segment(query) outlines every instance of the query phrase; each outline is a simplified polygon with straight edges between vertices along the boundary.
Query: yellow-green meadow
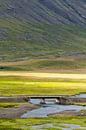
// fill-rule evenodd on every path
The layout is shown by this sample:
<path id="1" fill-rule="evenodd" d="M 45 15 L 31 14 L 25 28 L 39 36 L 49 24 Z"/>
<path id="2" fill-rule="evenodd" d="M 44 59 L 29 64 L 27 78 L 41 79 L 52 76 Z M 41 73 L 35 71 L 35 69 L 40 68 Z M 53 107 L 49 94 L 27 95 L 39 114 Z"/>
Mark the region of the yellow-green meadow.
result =
<path id="1" fill-rule="evenodd" d="M 4 76 L 6 77 L 1 77 L 0 80 L 0 94 L 1 96 L 5 95 L 9 96 L 10 95 L 25 95 L 23 94 L 28 95 L 26 94 L 31 95 L 48 95 L 53 94 L 51 95 L 60 94 L 68 94 L 70 95 L 77 94 L 81 92 L 86 92 L 86 80 L 79 79 L 73 80 L 75 79 L 48 79 L 50 80 L 43 79 L 39 80 L 41 79 L 34 79 L 36 78 L 32 79 L 26 78 L 24 76 L 24 80 L 22 77 L 12 77 Z"/>

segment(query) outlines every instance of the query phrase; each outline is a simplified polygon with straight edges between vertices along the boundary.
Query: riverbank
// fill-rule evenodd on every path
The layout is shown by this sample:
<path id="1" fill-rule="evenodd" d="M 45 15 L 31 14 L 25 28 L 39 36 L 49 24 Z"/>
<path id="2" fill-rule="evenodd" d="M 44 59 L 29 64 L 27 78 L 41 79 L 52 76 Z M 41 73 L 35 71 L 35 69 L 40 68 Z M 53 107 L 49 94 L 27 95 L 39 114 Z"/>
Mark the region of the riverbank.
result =
<path id="1" fill-rule="evenodd" d="M 0 120 L 1 118 L 10 119 L 19 118 L 28 111 L 28 112 L 34 110 L 38 109 L 39 107 L 40 109 L 40 106 L 28 103 L 25 103 L 17 106 L 11 107 L 0 107 Z M 83 109 L 79 111 L 78 112 L 73 110 L 66 110 L 61 112 L 55 113 L 53 113 L 48 115 L 46 115 L 50 117 L 51 116 L 57 116 L 55 115 L 60 116 L 58 115 L 63 116 L 67 116 L 65 115 L 72 116 L 86 116 L 86 109 Z"/>
<path id="2" fill-rule="evenodd" d="M 52 115 L 57 113 L 58 114 L 64 114 L 68 112 L 68 114 L 77 115 L 82 115 L 82 113 L 77 113 L 77 111 L 79 112 L 80 110 L 85 109 L 86 109 L 86 104 L 85 106 L 86 99 L 86 95 L 85 93 L 81 93 L 78 95 L 69 96 L 67 95 L 58 95 L 54 97 L 51 98 L 51 97 L 47 95 L 47 98 L 50 98 L 48 99 L 46 99 L 46 96 L 38 97 L 40 96 L 35 97 L 35 96 L 31 99 L 30 95 L 8 96 L 9 97 L 4 96 L 6 97 L 0 97 L 0 118 L 17 118 L 22 117 L 26 118 L 31 117 L 43 117 L 48 115 Z M 45 104 L 41 104 L 40 106 L 40 103 L 43 97 L 43 100 L 45 97 Z M 56 103 L 55 101 L 58 97 L 58 101 L 60 100 L 62 101 Z M 86 114 L 86 110 L 84 114 L 83 112 L 84 117 Z M 73 111 L 75 108 L 75 112 Z M 29 101 L 31 102 L 28 102 Z M 38 108 L 40 109 L 37 109 Z"/>
<path id="3" fill-rule="evenodd" d="M 8 108 L 4 107 L 0 107 L 0 118 L 8 118 L 6 119 L 10 118 L 14 118 L 12 119 L 16 118 L 20 118 L 22 114 L 23 115 L 25 112 L 29 111 L 39 108 L 39 106 L 33 104 L 27 103 L 22 104 L 17 106 L 11 107 L 6 107 Z"/>
<path id="4" fill-rule="evenodd" d="M 50 114 L 48 115 L 49 117 L 52 116 L 67 116 L 65 115 L 70 116 L 75 116 L 80 117 L 78 116 L 82 117 L 80 116 L 86 116 L 86 109 L 83 109 L 79 111 L 78 112 L 73 110 L 67 110 L 62 112 Z"/>

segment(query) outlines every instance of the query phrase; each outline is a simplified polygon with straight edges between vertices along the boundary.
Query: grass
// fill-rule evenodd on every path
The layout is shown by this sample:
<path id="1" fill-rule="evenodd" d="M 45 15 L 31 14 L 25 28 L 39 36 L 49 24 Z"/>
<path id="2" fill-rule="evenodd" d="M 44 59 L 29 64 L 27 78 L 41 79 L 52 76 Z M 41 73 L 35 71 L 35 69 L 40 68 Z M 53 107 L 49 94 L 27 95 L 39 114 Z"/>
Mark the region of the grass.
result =
<path id="1" fill-rule="evenodd" d="M 49 57 L 52 61 L 53 57 L 55 59 L 59 57 L 70 56 L 68 55 L 75 56 L 80 55 L 81 57 L 85 56 L 86 44 L 85 46 L 86 40 L 86 29 L 83 28 L 79 26 L 71 25 L 58 25 L 40 24 L 33 24 L 25 22 L 21 22 L 21 21 L 14 18 L 1 18 L 0 21 L 0 28 L 6 29 L 6 37 L 2 38 L 0 41 L 0 57 L 1 61 L 20 61 L 24 60 L 37 59 L 37 60 L 46 58 L 48 61 Z M 53 64 L 55 64 L 54 62 Z M 46 62 L 45 63 L 46 65 Z"/>
<path id="2" fill-rule="evenodd" d="M 77 69 L 85 68 L 86 70 L 86 59 L 84 58 L 86 54 L 85 52 L 86 48 L 86 29 L 82 28 L 78 26 L 72 25 L 55 25 L 41 24 L 37 24 L 33 25 L 29 23 L 25 22 L 24 23 L 14 18 L 1 18 L 0 21 L 0 28 L 5 29 L 6 29 L 6 37 L 0 40 L 0 61 L 4 62 L 9 61 L 11 62 L 16 61 L 26 61 L 28 62 L 24 64 L 15 65 L 9 66 L 9 64 L 1 65 L 0 63 L 0 70 L 15 70 L 26 70 L 30 71 L 38 69 L 48 69 L 50 70 L 54 68 L 55 70 L 62 69 Z M 76 59 L 70 60 L 72 56 L 73 58 L 77 57 L 80 59 Z M 63 58 L 63 60 L 58 60 L 59 56 Z M 70 58 L 67 60 L 65 59 Z"/>
<path id="3" fill-rule="evenodd" d="M 51 80 L 53 79 L 48 80 L 44 79 L 29 79 L 24 77 L 24 80 L 23 77 L 1 77 L 0 80 L 0 95 L 5 95 L 3 96 L 8 95 L 6 96 L 13 95 L 20 95 L 24 94 L 33 95 L 44 95 L 51 94 L 49 95 L 53 94 L 51 95 L 60 94 L 67 94 L 71 95 L 73 94 L 77 94 L 81 92 L 86 92 L 86 80 L 81 80 L 65 79 L 57 79 Z"/>
<path id="4" fill-rule="evenodd" d="M 73 103 L 73 105 L 85 106 L 86 106 L 86 102 L 82 103 Z"/>
<path id="5" fill-rule="evenodd" d="M 60 128 L 45 128 L 47 129 L 43 129 L 46 130 L 63 130 Z"/>
<path id="6" fill-rule="evenodd" d="M 26 130 L 30 128 L 30 126 L 43 124 L 52 123 L 56 123 L 54 124 L 58 123 L 57 124 L 63 123 L 62 124 L 66 123 L 73 124 L 78 124 L 82 126 L 86 126 L 86 118 L 84 117 L 69 116 L 64 116 L 66 117 L 60 116 L 52 116 L 54 117 L 40 118 L 36 118 L 22 119 L 0 119 L 0 130 L 4 129 L 7 130 L 16 130 L 14 129 L 18 130 L 16 129 L 22 130 Z M 50 130 L 55 130 L 53 128 Z M 65 128 L 65 126 L 62 127 Z"/>
<path id="7" fill-rule="evenodd" d="M 0 107 L 8 108 L 9 107 L 17 107 L 19 105 L 26 104 L 26 102 L 14 102 L 16 103 L 12 102 L 11 103 L 9 102 L 0 102 Z"/>
<path id="8" fill-rule="evenodd" d="M 86 112 L 86 109 L 81 110 L 82 114 L 84 112 Z"/>
<path id="9" fill-rule="evenodd" d="M 6 62 L 0 64 L 0 71 L 8 71 L 6 70 L 11 71 L 20 71 L 18 70 L 24 71 L 28 71 L 26 70 L 30 71 L 39 70 L 43 70 L 48 71 L 46 70 L 51 70 L 55 71 L 56 70 L 58 71 L 62 69 L 67 70 L 71 70 L 71 72 L 77 69 L 82 69 L 82 66 L 84 70 L 86 67 L 86 60 L 84 59 L 65 59 L 67 58 L 59 59 L 61 58 L 53 59 L 49 59 L 45 58 L 47 59 L 39 59 L 29 60 L 28 62 L 28 60 L 24 62 L 25 61 L 17 62 L 8 62 L 4 63 Z M 76 71 L 78 72 L 80 70 Z"/>
<path id="10" fill-rule="evenodd" d="M 40 71 L 44 72 L 42 71 L 49 72 L 58 72 L 60 71 L 61 73 L 62 69 L 64 74 L 64 72 L 68 73 L 66 72 L 73 73 L 85 73 L 86 67 L 86 61 L 85 59 L 81 60 L 77 59 L 79 60 L 75 59 L 71 60 L 67 60 L 64 58 L 63 60 L 59 59 L 40 59 L 38 60 L 36 59 L 28 61 L 23 62 L 25 61 L 15 62 L 8 62 L 0 63 L 0 71 Z"/>

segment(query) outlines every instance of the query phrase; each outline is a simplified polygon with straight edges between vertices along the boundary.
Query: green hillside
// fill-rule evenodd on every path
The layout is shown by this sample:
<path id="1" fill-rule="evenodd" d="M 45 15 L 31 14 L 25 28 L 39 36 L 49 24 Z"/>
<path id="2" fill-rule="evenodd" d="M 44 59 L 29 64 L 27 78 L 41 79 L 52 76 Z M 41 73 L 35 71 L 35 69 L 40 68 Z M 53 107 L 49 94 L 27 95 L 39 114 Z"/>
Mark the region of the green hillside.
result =
<path id="1" fill-rule="evenodd" d="M 12 19 L 10 19 L 10 20 L 6 18 L 7 19 L 0 19 L 0 27 L 4 29 L 7 32 L 3 32 L 5 36 L 0 42 L 0 59 L 3 61 L 11 61 L 22 60 L 26 60 L 34 58 L 42 58 L 55 57 L 55 58 L 60 56 L 79 55 L 84 56 L 86 53 L 85 54 L 86 46 L 86 29 L 82 28 L 78 26 L 72 25 L 54 25 L 40 24 L 35 25 L 27 23 L 22 22 L 18 20 Z"/>
<path id="2" fill-rule="evenodd" d="M 28 1 L 22 0 L 17 1 L 17 0 L 14 1 L 10 0 L 6 0 L 2 1 L 2 0 L 0 2 L 0 61 L 2 62 L 11 61 L 28 61 L 34 58 L 38 65 L 38 60 L 43 59 L 47 60 L 48 64 L 50 63 L 49 58 L 53 63 L 50 65 L 59 66 L 57 63 L 52 61 L 52 59 L 56 60 L 60 57 L 68 57 L 72 58 L 70 57 L 76 58 L 74 57 L 85 59 L 86 55 L 86 31 L 85 6 L 86 2 L 83 0 L 82 2 L 79 0 L 78 3 L 74 0 L 60 0 L 53 0 L 55 1 L 49 0 L 32 0 Z M 74 66 L 76 69 L 79 65 L 83 67 L 84 62 L 83 60 L 83 65 L 80 61 L 80 63 L 75 63 L 75 61 L 73 66 Z M 43 64 L 44 67 L 47 63 L 45 61 L 45 65 Z M 71 64 L 70 62 L 67 64 Z M 69 66 L 71 69 L 70 65 Z M 25 69 L 28 70 L 30 69 Z"/>

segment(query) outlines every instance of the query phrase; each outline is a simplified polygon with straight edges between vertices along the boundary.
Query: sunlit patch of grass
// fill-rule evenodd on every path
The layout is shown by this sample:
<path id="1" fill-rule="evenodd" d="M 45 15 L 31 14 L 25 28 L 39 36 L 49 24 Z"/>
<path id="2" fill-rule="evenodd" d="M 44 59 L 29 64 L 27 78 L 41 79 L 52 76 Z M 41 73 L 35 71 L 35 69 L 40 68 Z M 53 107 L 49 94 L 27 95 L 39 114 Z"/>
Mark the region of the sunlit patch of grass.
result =
<path id="1" fill-rule="evenodd" d="M 44 80 L 30 79 L 25 78 L 23 79 L 19 77 L 20 78 L 10 77 L 12 78 L 8 77 L 3 78 L 3 76 L 0 80 L 0 95 L 14 95 L 29 94 L 34 95 L 32 94 L 38 95 L 38 94 L 40 95 L 55 94 L 53 95 L 58 94 L 76 94 L 82 92 L 86 92 L 86 81 L 84 80 L 66 80 L 68 79 L 64 80 L 57 80 L 53 81 L 52 79 L 48 81 Z"/>

